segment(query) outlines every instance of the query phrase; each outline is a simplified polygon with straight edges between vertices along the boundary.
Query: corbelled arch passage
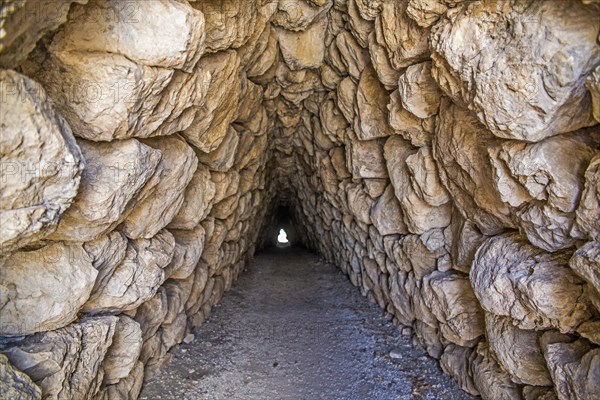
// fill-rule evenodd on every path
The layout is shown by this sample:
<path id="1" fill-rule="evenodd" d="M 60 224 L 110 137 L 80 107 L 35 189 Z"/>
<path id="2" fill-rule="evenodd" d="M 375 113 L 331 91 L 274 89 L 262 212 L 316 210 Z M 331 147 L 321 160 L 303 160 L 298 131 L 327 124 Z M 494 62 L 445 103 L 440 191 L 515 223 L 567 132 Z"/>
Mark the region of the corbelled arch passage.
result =
<path id="1" fill-rule="evenodd" d="M 600 7 L 597 1 L 327 0 L 156 0 L 142 1 L 93 0 L 3 1 L 0 12 L 1 165 L 0 354 L 3 398 L 102 399 L 137 398 L 144 378 L 152 376 L 169 359 L 169 353 L 193 327 L 200 326 L 255 252 L 270 241 L 282 221 L 293 226 L 292 239 L 314 250 L 344 271 L 364 295 L 392 314 L 397 325 L 411 328 L 415 338 L 467 392 L 488 399 L 591 399 L 600 397 L 600 221 L 600 45 Z"/>

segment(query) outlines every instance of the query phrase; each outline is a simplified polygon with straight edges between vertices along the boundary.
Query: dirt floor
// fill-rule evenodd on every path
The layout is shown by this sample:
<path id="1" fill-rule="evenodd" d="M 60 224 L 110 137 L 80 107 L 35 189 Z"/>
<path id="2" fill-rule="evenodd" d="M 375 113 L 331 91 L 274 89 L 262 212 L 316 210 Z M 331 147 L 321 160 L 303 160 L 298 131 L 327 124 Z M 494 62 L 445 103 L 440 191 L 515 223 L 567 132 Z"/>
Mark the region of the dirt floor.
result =
<path id="1" fill-rule="evenodd" d="M 146 384 L 140 399 L 153 400 L 203 400 L 315 400 L 432 399 L 455 400 L 474 398 L 460 390 L 450 377 L 444 375 L 435 361 L 413 347 L 409 338 L 403 336 L 381 309 L 369 303 L 338 269 L 319 260 L 318 256 L 298 248 L 291 247 L 284 249 L 274 248 L 259 254 L 215 308 L 209 320 L 195 331 L 195 341 L 190 344 L 183 344 L 173 351 L 173 359 L 158 376 Z"/>

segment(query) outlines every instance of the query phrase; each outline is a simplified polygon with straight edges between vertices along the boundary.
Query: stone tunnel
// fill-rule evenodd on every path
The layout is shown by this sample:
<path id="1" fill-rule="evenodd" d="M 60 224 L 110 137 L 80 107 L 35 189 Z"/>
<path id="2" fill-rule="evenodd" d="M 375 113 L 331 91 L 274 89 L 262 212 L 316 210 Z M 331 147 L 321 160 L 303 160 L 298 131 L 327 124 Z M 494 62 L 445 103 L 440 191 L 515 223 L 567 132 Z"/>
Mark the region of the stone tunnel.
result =
<path id="1" fill-rule="evenodd" d="M 0 7 L 0 179 L 0 378 L 2 399 L 137 399 L 144 381 L 158 373 L 187 334 L 203 324 L 257 251 L 272 243 L 280 226 L 285 225 L 291 241 L 313 251 L 342 271 L 361 294 L 390 314 L 397 329 L 409 327 L 414 339 L 466 393 L 486 399 L 591 400 L 600 398 L 600 3 L 596 0 L 248 0 L 5 0 Z"/>

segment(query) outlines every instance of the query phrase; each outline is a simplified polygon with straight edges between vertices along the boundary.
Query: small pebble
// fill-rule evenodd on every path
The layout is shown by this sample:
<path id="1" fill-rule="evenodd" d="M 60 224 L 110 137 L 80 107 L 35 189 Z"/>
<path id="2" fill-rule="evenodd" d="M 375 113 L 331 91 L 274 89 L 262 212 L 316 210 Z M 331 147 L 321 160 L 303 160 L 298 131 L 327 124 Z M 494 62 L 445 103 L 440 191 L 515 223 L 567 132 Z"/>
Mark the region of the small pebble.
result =
<path id="1" fill-rule="evenodd" d="M 397 350 L 392 350 L 389 354 L 390 358 L 394 359 L 398 359 L 402 358 L 402 354 Z"/>
<path id="2" fill-rule="evenodd" d="M 189 344 L 193 342 L 195 338 L 195 335 L 191 333 L 187 334 L 183 340 L 183 341 L 185 344 Z"/>

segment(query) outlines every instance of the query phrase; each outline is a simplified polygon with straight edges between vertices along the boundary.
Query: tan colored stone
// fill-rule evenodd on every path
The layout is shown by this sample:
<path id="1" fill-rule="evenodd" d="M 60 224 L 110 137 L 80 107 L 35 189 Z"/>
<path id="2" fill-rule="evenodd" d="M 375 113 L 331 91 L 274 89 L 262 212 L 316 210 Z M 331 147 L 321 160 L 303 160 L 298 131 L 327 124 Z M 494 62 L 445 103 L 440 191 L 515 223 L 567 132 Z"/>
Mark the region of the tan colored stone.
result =
<path id="1" fill-rule="evenodd" d="M 408 231 L 403 220 L 402 210 L 396 197 L 392 186 L 388 185 L 384 193 L 374 205 L 372 209 L 370 219 L 381 235 L 400 234 L 407 234 Z"/>
<path id="2" fill-rule="evenodd" d="M 517 234 L 505 234 L 488 239 L 477 251 L 470 274 L 472 285 L 482 307 L 487 311 L 496 315 L 512 317 L 513 324 L 522 329 L 544 329 L 555 328 L 563 332 L 573 332 L 578 325 L 591 317 L 591 309 L 588 301 L 583 295 L 585 288 L 585 282 L 576 276 L 567 265 L 568 259 L 564 254 L 547 253 L 534 247 Z"/>
<path id="3" fill-rule="evenodd" d="M 34 48 L 37 42 L 46 34 L 55 30 L 66 21 L 72 3 L 86 4 L 88 0 L 57 0 L 51 3 L 42 3 L 35 1 L 6 2 L 2 4 L 0 11 L 3 17 L 3 36 L 0 40 L 0 68 L 13 69 L 22 63 Z"/>
<path id="4" fill-rule="evenodd" d="M 468 346 L 485 333 L 484 315 L 473 292 L 467 275 L 450 271 L 445 272 L 435 271 L 423 278 L 423 296 L 425 304 L 429 307 L 440 323 L 440 329 L 443 336 L 448 340 L 461 346 Z"/>
<path id="5" fill-rule="evenodd" d="M 388 112 L 386 107 L 389 97 L 383 86 L 379 80 L 373 67 L 369 65 L 363 71 L 360 78 L 356 95 L 356 103 L 358 111 L 354 119 L 356 134 L 359 140 L 367 140 L 389 136 L 393 133 L 388 123 Z"/>
<path id="6" fill-rule="evenodd" d="M 377 42 L 386 48 L 392 66 L 396 69 L 406 68 L 411 65 L 425 60 L 429 55 L 428 40 L 429 30 L 418 25 L 406 15 L 407 2 L 383 2 L 381 12 L 377 17 L 375 21 L 375 30 Z"/>
<path id="7" fill-rule="evenodd" d="M 132 208 L 135 198 L 153 175 L 161 159 L 161 152 L 143 144 L 134 139 L 109 143 L 96 143 L 80 140 L 79 143 L 86 161 L 86 167 L 82 175 L 81 187 L 72 205 L 63 216 L 56 231 L 48 237 L 53 240 L 88 241 L 94 240 L 116 227 L 127 215 Z"/>
<path id="8" fill-rule="evenodd" d="M 8 336 L 26 335 L 42 331 L 54 330 L 65 326 L 75 320 L 80 309 L 90 296 L 98 272 L 93 268 L 90 256 L 86 253 L 80 244 L 72 244 L 52 243 L 37 250 L 17 252 L 0 260 L 1 295 L 0 302 L 2 310 L 0 317 L 1 334 Z"/>
<path id="9" fill-rule="evenodd" d="M 184 201 L 185 188 L 190 182 L 197 167 L 198 161 L 193 149 L 178 135 L 165 138 L 157 139 L 147 139 L 145 143 L 161 152 L 162 158 L 156 170 L 149 183 L 139 196 L 134 208 L 120 226 L 120 230 L 128 237 L 132 239 L 145 238 L 151 238 L 172 221 L 179 211 Z"/>
<path id="10" fill-rule="evenodd" d="M 156 67 L 181 69 L 187 72 L 191 72 L 204 51 L 205 23 L 203 14 L 195 10 L 187 4 L 169 0 L 150 1 L 134 5 L 125 5 L 109 0 L 92 0 L 88 6 L 75 6 L 69 16 L 69 23 L 54 37 L 52 52 L 91 52 L 119 54 L 136 63 Z M 152 14 L 153 18 L 146 18 Z"/>
<path id="11" fill-rule="evenodd" d="M 501 138 L 537 141 L 556 134 L 573 131 L 594 124 L 591 100 L 585 87 L 585 79 L 600 61 L 600 48 L 595 44 L 600 24 L 596 14 L 578 2 L 538 2 L 530 0 L 513 7 L 511 0 L 496 2 L 466 2 L 440 21 L 432 31 L 433 75 L 446 94 L 476 112 L 478 118 L 495 135 Z M 474 17 L 485 14 L 485 18 Z M 499 32 L 498 26 L 505 27 Z"/>
<path id="12" fill-rule="evenodd" d="M 88 313 L 111 312 L 115 313 L 134 309 L 155 295 L 159 287 L 165 279 L 164 269 L 172 259 L 175 242 L 173 236 L 167 231 L 163 231 L 151 239 L 137 239 L 129 242 L 124 260 L 117 266 L 105 285 L 97 288 L 82 309 Z"/>
<path id="13" fill-rule="evenodd" d="M 486 312 L 485 320 L 486 324 L 486 336 L 490 349 L 493 353 L 495 358 L 505 371 L 507 371 L 514 383 L 540 386 L 550 386 L 552 382 L 539 342 L 542 332 L 530 330 L 522 330 L 514 326 L 510 318 L 498 316 Z"/>
<path id="14" fill-rule="evenodd" d="M 295 32 L 282 29 L 277 29 L 280 49 L 284 60 L 290 69 L 294 70 L 298 70 L 306 68 L 318 68 L 323 62 L 325 51 L 323 39 L 324 33 L 327 26 L 327 18 L 322 17 L 310 25 L 306 30 L 299 32 Z M 292 4 L 299 3 L 294 1 Z"/>
<path id="15" fill-rule="evenodd" d="M 229 50 L 203 57 L 197 65 L 197 69 L 208 72 L 208 78 L 203 83 L 207 93 L 205 101 L 196 112 L 192 124 L 181 133 L 193 146 L 206 153 L 216 149 L 226 136 L 229 124 L 236 119 L 237 108 L 239 100 L 240 83 L 239 72 L 239 59 L 235 51 Z"/>
<path id="16" fill-rule="evenodd" d="M 206 166 L 199 164 L 192 178 L 185 191 L 183 203 L 179 211 L 172 220 L 167 227 L 170 229 L 185 229 L 190 230 L 197 226 L 209 213 L 213 205 L 213 201 L 215 197 L 215 185 L 211 179 L 211 174 Z"/>
<path id="17" fill-rule="evenodd" d="M 13 365 L 29 375 L 34 382 L 41 387 L 43 398 L 61 400 L 80 398 L 93 398 L 99 390 L 102 382 L 103 375 L 101 367 L 103 360 L 112 342 L 118 318 L 113 316 L 105 316 L 93 318 L 87 318 L 60 329 L 33 335 L 16 344 L 2 350 Z"/>
<path id="18" fill-rule="evenodd" d="M 109 385 L 117 383 L 122 379 L 126 379 L 133 370 L 136 364 L 140 354 L 142 345 L 142 332 L 138 323 L 132 319 L 126 316 L 120 316 L 116 324 L 114 334 L 111 344 L 107 351 L 106 356 L 102 364 L 102 368 L 104 372 L 104 385 Z"/>
<path id="19" fill-rule="evenodd" d="M 43 238 L 55 230 L 62 214 L 70 205 L 77 193 L 83 168 L 83 157 L 67 123 L 55 110 L 41 85 L 13 71 L 0 70 L 1 99 L 0 116 L 2 131 L 0 138 L 0 153 L 2 160 L 0 171 L 0 218 L 2 222 L 0 233 L 0 253 L 7 253 Z"/>

